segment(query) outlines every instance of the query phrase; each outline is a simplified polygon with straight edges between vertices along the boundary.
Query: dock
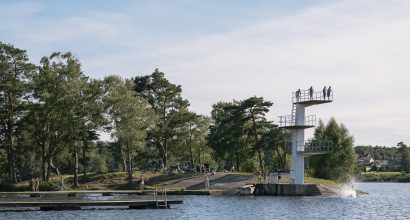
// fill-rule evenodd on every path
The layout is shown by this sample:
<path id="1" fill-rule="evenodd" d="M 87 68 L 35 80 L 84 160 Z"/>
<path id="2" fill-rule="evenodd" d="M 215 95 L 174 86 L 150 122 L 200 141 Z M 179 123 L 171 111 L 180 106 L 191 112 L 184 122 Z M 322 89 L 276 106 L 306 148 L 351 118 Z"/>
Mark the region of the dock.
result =
<path id="1" fill-rule="evenodd" d="M 48 201 L 0 201 L 0 207 L 14 207 L 12 208 L 21 207 L 25 208 L 30 207 L 39 207 L 41 211 L 60 210 L 78 210 L 82 207 L 99 206 L 99 207 L 104 206 L 106 207 L 119 206 L 127 207 L 131 209 L 147 209 L 166 208 L 170 208 L 170 204 L 181 204 L 184 202 L 181 200 L 110 200 L 112 201 L 104 200 L 97 200 L 61 201 L 52 200 Z"/>
<path id="2" fill-rule="evenodd" d="M 23 208 L 28 208 L 39 207 L 41 211 L 58 210 L 78 210 L 84 207 L 127 207 L 131 209 L 147 209 L 170 208 L 170 205 L 177 204 L 183 204 L 183 200 L 168 199 L 166 191 L 161 192 L 155 191 L 146 191 L 143 193 L 138 190 L 99 190 L 87 191 L 55 191 L 25 192 L 0 192 L 0 207 Z M 126 195 L 133 195 L 131 196 L 122 196 L 125 198 L 101 199 L 103 200 L 69 198 L 80 195 L 94 195 L 96 194 L 101 196 Z"/>

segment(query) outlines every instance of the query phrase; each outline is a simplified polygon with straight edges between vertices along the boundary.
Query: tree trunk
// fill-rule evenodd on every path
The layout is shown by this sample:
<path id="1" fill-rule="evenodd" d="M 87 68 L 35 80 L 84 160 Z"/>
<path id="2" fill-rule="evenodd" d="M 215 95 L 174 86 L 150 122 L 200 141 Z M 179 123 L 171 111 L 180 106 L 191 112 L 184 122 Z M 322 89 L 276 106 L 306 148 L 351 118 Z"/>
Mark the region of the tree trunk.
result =
<path id="1" fill-rule="evenodd" d="M 42 181 L 45 181 L 46 179 L 46 164 L 47 160 L 46 153 L 46 144 L 44 141 L 41 145 L 41 175 Z"/>
<path id="2" fill-rule="evenodd" d="M 128 180 L 128 185 L 132 185 L 132 159 L 128 143 L 127 142 L 127 147 L 126 145 L 127 151 L 127 164 Z"/>
<path id="3" fill-rule="evenodd" d="M 240 160 L 238 155 L 236 155 L 236 171 L 239 172 L 240 170 Z"/>
<path id="4" fill-rule="evenodd" d="M 253 112 L 251 111 L 252 126 L 254 135 L 255 142 L 255 146 L 257 144 L 258 140 L 258 138 L 256 126 L 256 122 Z M 257 149 L 259 162 L 261 172 L 264 173 L 264 169 L 263 162 L 262 154 L 260 149 Z"/>
<path id="5" fill-rule="evenodd" d="M 51 173 L 51 166 L 50 166 L 52 158 L 50 151 L 47 156 L 47 166 L 48 164 L 47 168 L 46 181 L 48 181 L 50 177 Z"/>
<path id="6" fill-rule="evenodd" d="M 189 144 L 189 148 L 190 154 L 191 164 L 194 165 L 194 160 L 193 155 L 192 144 Z"/>
<path id="7" fill-rule="evenodd" d="M 12 146 L 9 145 L 8 150 L 8 155 L 9 173 L 9 178 L 10 182 L 15 183 L 17 183 L 16 169 L 15 164 L 15 153 L 12 147 Z"/>
<path id="8" fill-rule="evenodd" d="M 8 147 L 7 151 L 9 170 L 9 179 L 11 183 L 17 183 L 16 167 L 15 162 L 15 153 L 13 147 L 14 143 L 12 131 L 12 124 L 13 123 L 9 122 L 7 124 L 7 139 Z"/>
<path id="9" fill-rule="evenodd" d="M 87 165 L 86 152 L 88 148 L 88 142 L 85 138 L 83 141 L 82 157 L 83 169 L 83 178 L 86 179 L 87 177 Z"/>
<path id="10" fill-rule="evenodd" d="M 75 141 L 74 144 L 74 186 L 78 187 L 79 186 L 78 179 L 78 173 L 79 163 L 77 149 Z"/>

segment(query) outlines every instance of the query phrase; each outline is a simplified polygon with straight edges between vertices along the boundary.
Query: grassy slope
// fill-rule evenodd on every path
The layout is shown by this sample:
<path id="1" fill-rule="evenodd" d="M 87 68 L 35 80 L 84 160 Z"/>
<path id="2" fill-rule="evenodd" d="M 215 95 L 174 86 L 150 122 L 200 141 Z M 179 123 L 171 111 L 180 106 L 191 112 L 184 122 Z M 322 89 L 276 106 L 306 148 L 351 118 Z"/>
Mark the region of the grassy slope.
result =
<path id="1" fill-rule="evenodd" d="M 139 189 L 139 178 L 141 173 L 138 171 L 133 172 L 133 180 L 134 184 L 130 186 L 127 183 L 127 172 L 119 172 L 99 174 L 91 173 L 87 175 L 87 179 L 83 179 L 81 174 L 79 177 L 80 181 L 80 186 L 76 188 L 72 187 L 73 179 L 72 175 L 64 175 L 63 177 L 65 184 L 66 190 L 104 190 L 108 189 L 115 190 L 135 190 Z M 146 188 L 148 189 L 172 182 L 183 182 L 192 177 L 197 176 L 194 174 L 175 174 L 163 175 L 159 173 L 154 174 L 150 172 L 144 173 L 146 181 Z M 305 183 L 320 184 L 327 186 L 339 188 L 342 185 L 333 181 L 309 177 L 305 177 Z M 41 190 L 59 190 L 59 177 L 52 177 L 50 183 L 43 183 Z M 16 184 L 11 188 L 7 188 L 0 189 L 0 191 L 23 191 L 30 190 L 29 183 L 28 181 Z M 237 175 L 237 176 L 233 181 L 238 181 L 241 177 L 238 176 L 247 177 L 255 176 L 255 174 L 249 173 L 236 173 L 225 177 Z M 224 180 L 228 182 L 232 180 L 224 178 Z M 284 177 L 282 183 L 287 183 Z M 181 189 L 186 187 L 175 187 Z M 236 182 L 237 185 L 243 182 Z"/>

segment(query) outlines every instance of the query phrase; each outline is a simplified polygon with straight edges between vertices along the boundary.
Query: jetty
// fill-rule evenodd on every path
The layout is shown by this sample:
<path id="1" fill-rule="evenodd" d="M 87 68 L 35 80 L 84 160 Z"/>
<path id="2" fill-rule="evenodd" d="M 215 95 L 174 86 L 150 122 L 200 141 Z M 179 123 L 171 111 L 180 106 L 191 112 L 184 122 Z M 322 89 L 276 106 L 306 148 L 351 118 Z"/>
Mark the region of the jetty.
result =
<path id="1" fill-rule="evenodd" d="M 81 207 L 127 207 L 130 209 L 157 209 L 170 208 L 170 205 L 177 204 L 183 204 L 182 200 L 169 199 L 165 190 L 159 192 L 157 191 L 143 192 L 135 190 L 98 190 L 96 191 L 53 191 L 31 192 L 0 192 L 0 207 L 23 208 L 32 208 L 38 207 L 41 211 L 60 210 L 78 210 L 83 208 Z M 125 195 L 123 194 L 132 195 L 137 195 L 133 197 L 126 196 L 110 199 L 104 198 L 103 200 L 93 199 L 87 199 L 69 198 L 76 196 L 83 195 L 87 196 L 96 194 L 102 196 Z"/>

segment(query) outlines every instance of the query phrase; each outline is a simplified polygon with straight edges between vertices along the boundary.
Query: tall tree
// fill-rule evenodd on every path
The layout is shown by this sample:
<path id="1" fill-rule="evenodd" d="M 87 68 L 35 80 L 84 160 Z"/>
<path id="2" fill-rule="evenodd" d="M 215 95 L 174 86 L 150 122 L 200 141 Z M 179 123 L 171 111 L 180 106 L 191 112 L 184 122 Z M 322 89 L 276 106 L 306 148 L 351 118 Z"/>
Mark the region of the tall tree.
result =
<path id="1" fill-rule="evenodd" d="M 87 88 L 88 77 L 83 74 L 79 60 L 70 53 L 54 53 L 49 57 L 43 57 L 41 61 L 41 66 L 38 73 L 34 77 L 34 97 L 36 100 L 36 104 L 33 109 L 33 117 L 37 124 L 36 129 L 36 133 L 37 143 L 41 148 L 42 167 L 43 179 L 48 180 L 52 171 L 59 175 L 59 171 L 53 162 L 53 157 L 66 147 L 70 147 L 73 156 L 74 174 L 74 185 L 78 185 L 78 152 L 80 144 L 83 139 L 84 115 L 86 103 L 84 101 Z M 45 164 L 47 164 L 47 174 L 45 174 Z"/>
<path id="2" fill-rule="evenodd" d="M 245 123 L 249 125 L 247 129 L 247 134 L 253 138 L 253 148 L 257 153 L 258 158 L 259 162 L 260 169 L 264 174 L 264 164 L 263 160 L 262 151 L 258 144 L 260 137 L 263 133 L 264 128 L 267 123 L 265 116 L 269 111 L 269 107 L 270 107 L 274 104 L 270 101 L 266 101 L 261 97 L 253 97 L 243 100 L 240 104 L 240 109 L 244 114 L 243 118 Z"/>
<path id="3" fill-rule="evenodd" d="M 261 130 L 262 134 L 257 143 L 256 144 L 257 149 L 259 149 L 263 152 L 267 152 L 274 151 L 274 155 L 276 156 L 276 165 L 277 163 L 276 169 L 285 171 L 289 169 L 288 164 L 289 164 L 288 160 L 289 155 L 287 149 L 285 149 L 285 142 L 290 139 L 290 133 L 283 129 L 279 129 L 278 126 L 271 123 L 265 123 L 264 127 L 265 128 Z"/>
<path id="4" fill-rule="evenodd" d="M 0 129 L 4 140 L 0 139 L 2 145 L 6 147 L 8 166 L 8 180 L 14 183 L 17 182 L 16 165 L 16 149 L 17 137 L 16 133 L 21 120 L 27 112 L 27 108 L 29 101 L 29 97 L 31 89 L 30 84 L 31 77 L 35 70 L 35 66 L 28 62 L 26 51 L 16 48 L 12 45 L 0 42 Z"/>
<path id="5" fill-rule="evenodd" d="M 182 91 L 181 86 L 170 83 L 164 76 L 164 73 L 159 71 L 160 70 L 156 69 L 151 75 L 145 76 L 140 76 L 133 79 L 134 83 L 134 89 L 137 95 L 146 99 L 156 114 L 156 123 L 154 127 L 149 130 L 147 140 L 149 145 L 154 145 L 157 149 L 159 157 L 161 158 L 165 166 L 167 166 L 168 160 L 168 151 L 171 140 L 177 138 L 178 129 L 180 129 L 190 118 L 187 110 L 189 103 L 187 100 L 182 98 L 181 93 Z"/>
<path id="6" fill-rule="evenodd" d="M 134 91 L 132 89 L 133 85 L 131 80 L 125 80 L 125 81 L 118 77 L 113 76 L 105 77 L 106 91 L 106 101 L 108 105 L 108 113 L 114 129 L 113 135 L 119 142 L 123 151 L 127 166 L 128 180 L 128 184 L 132 185 L 132 159 L 137 148 L 143 146 L 145 142 L 146 134 L 147 129 L 152 125 L 153 119 L 153 113 L 149 106 L 148 102 L 144 99 L 135 95 Z"/>
<path id="7" fill-rule="evenodd" d="M 350 135 L 348 129 L 342 124 L 338 124 L 334 118 L 331 118 L 326 125 L 320 120 L 318 125 L 315 130 L 313 141 L 332 141 L 333 145 L 333 151 L 328 154 L 313 156 L 309 158 L 309 168 L 314 177 L 334 180 L 342 182 L 349 181 L 354 173 L 356 166 L 355 152 L 353 147 L 354 139 L 352 135 Z"/>
<path id="8" fill-rule="evenodd" d="M 227 158 L 234 158 L 236 169 L 240 171 L 242 163 L 243 162 L 250 158 L 249 157 L 250 151 L 246 136 L 244 133 L 243 120 L 243 116 L 239 110 L 239 103 L 235 101 L 233 102 L 219 102 L 213 105 L 213 109 L 211 113 L 211 117 L 212 121 L 208 137 L 208 144 L 216 153 L 219 159 L 225 160 Z"/>

